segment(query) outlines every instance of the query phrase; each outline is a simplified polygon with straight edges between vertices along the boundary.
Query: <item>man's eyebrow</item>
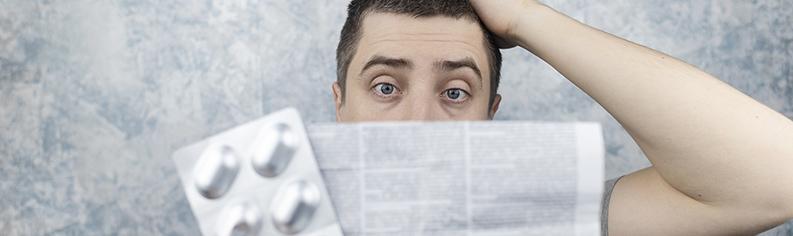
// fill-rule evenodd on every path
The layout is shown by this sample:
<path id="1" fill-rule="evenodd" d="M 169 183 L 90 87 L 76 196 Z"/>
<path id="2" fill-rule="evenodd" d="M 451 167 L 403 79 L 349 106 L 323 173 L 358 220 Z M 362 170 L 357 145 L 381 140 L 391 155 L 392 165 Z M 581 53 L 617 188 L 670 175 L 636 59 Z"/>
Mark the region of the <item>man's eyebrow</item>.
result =
<path id="1" fill-rule="evenodd" d="M 398 68 L 410 68 L 414 65 L 410 61 L 403 58 L 393 58 L 379 55 L 375 55 L 367 62 L 361 71 L 361 74 L 369 68 L 377 65 L 381 65 Z"/>
<path id="2" fill-rule="evenodd" d="M 441 60 L 434 63 L 435 68 L 442 71 L 447 71 L 445 72 L 451 71 L 462 68 L 469 68 L 473 70 L 477 75 L 481 83 L 482 78 L 481 71 L 472 58 L 467 57 L 460 60 Z"/>

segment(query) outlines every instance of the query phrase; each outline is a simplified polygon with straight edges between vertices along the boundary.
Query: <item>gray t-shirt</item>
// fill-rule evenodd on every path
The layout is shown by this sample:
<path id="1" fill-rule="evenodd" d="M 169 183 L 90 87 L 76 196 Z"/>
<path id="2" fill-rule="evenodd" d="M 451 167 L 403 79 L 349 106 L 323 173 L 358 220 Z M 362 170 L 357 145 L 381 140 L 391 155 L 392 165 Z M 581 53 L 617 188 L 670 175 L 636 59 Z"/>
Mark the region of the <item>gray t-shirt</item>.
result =
<path id="1" fill-rule="evenodd" d="M 614 188 L 616 184 L 622 176 L 617 178 L 609 180 L 605 182 L 604 190 L 601 205 L 601 236 L 608 236 L 608 212 L 610 201 L 611 196 Z"/>

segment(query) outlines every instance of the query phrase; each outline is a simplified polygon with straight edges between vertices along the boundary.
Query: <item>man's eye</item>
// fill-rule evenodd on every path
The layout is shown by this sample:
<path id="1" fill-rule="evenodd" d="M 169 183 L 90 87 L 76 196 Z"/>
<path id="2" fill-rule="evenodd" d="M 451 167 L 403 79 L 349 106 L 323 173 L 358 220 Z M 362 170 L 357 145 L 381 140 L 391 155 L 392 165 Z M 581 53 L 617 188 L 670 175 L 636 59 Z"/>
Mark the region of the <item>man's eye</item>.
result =
<path id="1" fill-rule="evenodd" d="M 453 88 L 454 89 L 449 89 L 444 91 L 443 96 L 445 97 L 453 102 L 462 102 L 466 100 L 468 98 L 469 94 L 465 91 L 461 89 Z"/>
<path id="2" fill-rule="evenodd" d="M 374 92 L 378 95 L 383 96 L 390 96 L 397 92 L 397 89 L 395 85 L 388 83 L 379 83 L 372 88 Z"/>

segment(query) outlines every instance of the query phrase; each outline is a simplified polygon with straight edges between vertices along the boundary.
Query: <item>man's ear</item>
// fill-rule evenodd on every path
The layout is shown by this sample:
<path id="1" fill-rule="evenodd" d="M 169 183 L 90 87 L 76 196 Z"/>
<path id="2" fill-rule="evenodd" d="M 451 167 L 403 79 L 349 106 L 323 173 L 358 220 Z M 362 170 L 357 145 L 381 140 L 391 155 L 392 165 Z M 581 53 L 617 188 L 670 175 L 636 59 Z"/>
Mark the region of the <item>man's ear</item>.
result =
<path id="1" fill-rule="evenodd" d="M 492 104 L 489 110 L 489 118 L 492 120 L 494 118 L 495 114 L 500 106 L 501 98 L 500 94 L 496 94 L 496 96 L 495 96 Z"/>
<path id="2" fill-rule="evenodd" d="M 339 122 L 341 117 L 342 99 L 343 94 L 342 93 L 341 88 L 338 82 L 334 82 L 332 86 L 332 89 L 335 103 L 336 113 L 336 121 Z"/>

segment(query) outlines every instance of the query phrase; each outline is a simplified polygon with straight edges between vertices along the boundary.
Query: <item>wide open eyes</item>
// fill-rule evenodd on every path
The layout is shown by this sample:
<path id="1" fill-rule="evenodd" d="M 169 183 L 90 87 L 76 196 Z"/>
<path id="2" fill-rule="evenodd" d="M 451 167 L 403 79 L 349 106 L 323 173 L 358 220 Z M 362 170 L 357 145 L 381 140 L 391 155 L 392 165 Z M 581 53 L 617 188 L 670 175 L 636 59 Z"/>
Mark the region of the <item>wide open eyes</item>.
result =
<path id="1" fill-rule="evenodd" d="M 381 98 L 386 99 L 390 99 L 394 98 L 402 93 L 402 90 L 395 85 L 391 83 L 387 82 L 378 83 L 370 89 L 373 94 Z M 452 103 L 458 104 L 466 102 L 470 98 L 471 94 L 464 89 L 460 88 L 450 88 L 443 91 L 440 95 L 445 101 Z"/>

